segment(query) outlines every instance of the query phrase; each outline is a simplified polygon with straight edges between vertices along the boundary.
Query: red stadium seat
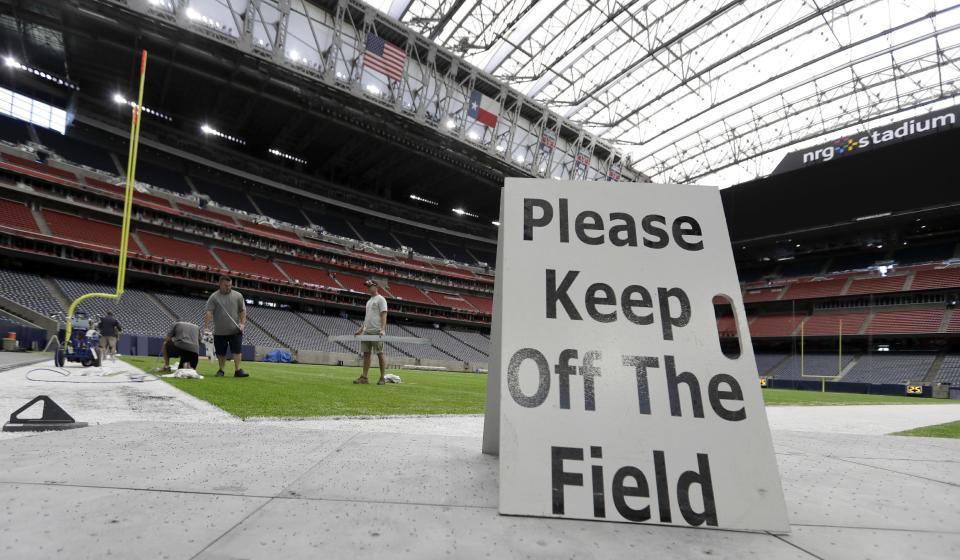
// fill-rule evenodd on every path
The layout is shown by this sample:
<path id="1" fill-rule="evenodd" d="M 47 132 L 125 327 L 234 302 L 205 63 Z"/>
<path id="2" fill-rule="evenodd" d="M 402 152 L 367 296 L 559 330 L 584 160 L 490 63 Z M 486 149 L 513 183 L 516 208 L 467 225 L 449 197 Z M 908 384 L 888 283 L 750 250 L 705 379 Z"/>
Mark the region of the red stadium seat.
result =
<path id="1" fill-rule="evenodd" d="M 780 287 L 775 288 L 769 288 L 756 290 L 752 289 L 743 293 L 743 302 L 775 301 L 786 288 Z"/>
<path id="2" fill-rule="evenodd" d="M 946 332 L 953 333 L 960 333 L 960 312 L 955 308 L 950 319 L 949 320 L 946 328 Z"/>
<path id="3" fill-rule="evenodd" d="M 468 302 L 481 312 L 492 316 L 492 298 L 490 298 L 464 294 L 462 298 Z"/>
<path id="4" fill-rule="evenodd" d="M 790 285 L 782 299 L 786 300 L 818 298 L 838 296 L 846 282 L 847 277 L 824 280 L 800 281 Z"/>
<path id="5" fill-rule="evenodd" d="M 731 316 L 724 316 L 717 319 L 717 324 L 718 332 L 721 337 L 733 337 L 737 335 L 737 328 L 735 319 Z"/>
<path id="6" fill-rule="evenodd" d="M 177 205 L 178 209 L 185 213 L 235 226 L 236 223 L 233 218 L 229 215 L 210 210 L 193 207 L 182 203 Z"/>
<path id="7" fill-rule="evenodd" d="M 113 184 L 88 177 L 83 178 L 87 185 L 101 190 L 113 193 L 120 196 L 125 196 L 125 185 Z M 135 190 L 134 195 L 134 203 L 148 202 L 157 205 L 167 207 L 171 207 L 170 202 L 164 198 L 140 192 Z"/>
<path id="8" fill-rule="evenodd" d="M 39 228 L 29 208 L 23 203 L 0 198 L 0 223 L 6 227 L 36 233 L 41 233 Z"/>
<path id="9" fill-rule="evenodd" d="M 870 278 L 858 278 L 853 280 L 847 292 L 847 295 L 867 294 L 878 293 L 886 293 L 899 291 L 903 288 L 907 275 L 898 275 L 896 276 Z"/>
<path id="10" fill-rule="evenodd" d="M 39 172 L 71 181 L 77 183 L 77 178 L 74 173 L 34 161 L 16 156 L 4 153 L 2 158 L 8 162 L 19 167 Z"/>
<path id="11" fill-rule="evenodd" d="M 885 311 L 877 312 L 867 329 L 865 334 L 915 334 L 934 333 L 938 332 L 945 313 L 945 309 L 922 309 L 918 310 Z"/>
<path id="12" fill-rule="evenodd" d="M 395 299 L 400 299 L 406 301 L 431 305 L 438 304 L 432 300 L 418 288 L 394 282 L 389 283 L 389 290 Z"/>
<path id="13" fill-rule="evenodd" d="M 358 292 L 366 293 L 366 288 L 363 284 L 367 279 L 344 273 L 336 272 L 336 278 L 344 288 Z"/>
<path id="14" fill-rule="evenodd" d="M 793 335 L 800 323 L 806 317 L 802 315 L 766 315 L 757 317 L 748 325 L 752 337 L 785 337 Z"/>
<path id="15" fill-rule="evenodd" d="M 219 265 L 206 247 L 200 244 L 178 240 L 144 231 L 139 231 L 138 236 L 152 256 L 176 260 L 204 266 L 219 270 Z"/>
<path id="16" fill-rule="evenodd" d="M 53 234 L 58 237 L 78 241 L 116 250 L 120 249 L 120 226 L 83 218 L 50 210 L 44 209 L 42 213 L 43 217 Z M 141 250 L 132 236 L 128 241 L 129 251 L 140 254 Z"/>
<path id="17" fill-rule="evenodd" d="M 327 270 L 301 265 L 283 261 L 273 263 L 286 272 L 290 277 L 303 283 L 314 284 L 330 288 L 340 288 L 339 284 L 332 278 Z"/>
<path id="18" fill-rule="evenodd" d="M 240 253 L 224 249 L 217 248 L 212 250 L 232 272 L 264 277 L 286 282 L 286 279 L 281 271 L 269 260 L 263 258 Z"/>
<path id="19" fill-rule="evenodd" d="M 826 313 L 824 314 L 816 314 L 808 318 L 803 326 L 803 332 L 805 336 L 839 336 L 841 322 L 844 336 L 857 334 L 862 327 L 864 322 L 869 315 L 866 313 Z"/>
<path id="20" fill-rule="evenodd" d="M 275 236 L 284 237 L 293 240 L 299 241 L 301 239 L 294 233 L 286 230 L 275 228 L 269 225 L 259 224 L 246 220 L 239 220 L 239 223 L 245 228 L 254 232 L 261 233 L 266 233 Z"/>
<path id="21" fill-rule="evenodd" d="M 960 287 L 960 267 L 951 267 L 953 268 L 923 270 L 916 272 L 911 286 L 911 290 L 941 289 L 944 288 L 955 288 Z"/>
<path id="22" fill-rule="evenodd" d="M 463 297 L 457 294 L 453 294 L 427 290 L 426 294 L 440 306 L 449 307 L 455 309 L 470 311 L 472 312 L 477 310 L 474 306 L 470 305 Z"/>

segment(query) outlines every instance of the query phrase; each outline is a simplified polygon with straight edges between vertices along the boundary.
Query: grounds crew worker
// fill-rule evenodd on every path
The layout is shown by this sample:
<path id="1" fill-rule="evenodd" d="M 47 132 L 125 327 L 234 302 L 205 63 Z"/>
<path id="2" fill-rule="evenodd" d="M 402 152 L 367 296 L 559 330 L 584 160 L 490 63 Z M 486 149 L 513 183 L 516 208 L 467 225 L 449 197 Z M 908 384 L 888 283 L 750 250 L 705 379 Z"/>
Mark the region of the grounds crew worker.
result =
<path id="1" fill-rule="evenodd" d="M 241 368 L 242 354 L 242 340 L 246 322 L 246 315 L 244 298 L 239 292 L 232 290 L 232 279 L 228 276 L 224 275 L 219 278 L 219 289 L 211 294 L 207 302 L 204 320 L 204 330 L 209 330 L 210 323 L 213 323 L 214 346 L 220 366 L 215 376 L 223 377 L 227 350 L 232 352 L 235 365 L 234 377 L 246 377 L 250 376 Z"/>
<path id="2" fill-rule="evenodd" d="M 376 281 L 371 279 L 366 281 L 364 285 L 371 297 L 366 304 L 366 311 L 363 325 L 355 332 L 355 336 L 360 334 L 384 336 L 387 317 L 387 303 L 384 297 L 378 294 L 378 286 Z M 385 385 L 385 377 L 386 359 L 384 353 L 384 343 L 380 341 L 361 341 L 361 350 L 363 357 L 363 373 L 358 379 L 354 380 L 354 384 L 367 384 L 372 352 L 376 352 L 379 361 L 380 375 L 377 385 Z"/>
<path id="3" fill-rule="evenodd" d="M 162 350 L 164 362 L 163 371 L 170 371 L 169 363 L 171 357 L 180 357 L 179 370 L 187 365 L 192 369 L 196 370 L 199 362 L 200 330 L 197 325 L 187 322 L 176 322 L 171 328 L 165 339 Z"/>
<path id="4" fill-rule="evenodd" d="M 122 331 L 122 327 L 111 311 L 107 311 L 106 317 L 101 318 L 99 325 L 101 360 L 107 358 L 108 354 L 115 359 L 116 355 L 118 335 Z"/>

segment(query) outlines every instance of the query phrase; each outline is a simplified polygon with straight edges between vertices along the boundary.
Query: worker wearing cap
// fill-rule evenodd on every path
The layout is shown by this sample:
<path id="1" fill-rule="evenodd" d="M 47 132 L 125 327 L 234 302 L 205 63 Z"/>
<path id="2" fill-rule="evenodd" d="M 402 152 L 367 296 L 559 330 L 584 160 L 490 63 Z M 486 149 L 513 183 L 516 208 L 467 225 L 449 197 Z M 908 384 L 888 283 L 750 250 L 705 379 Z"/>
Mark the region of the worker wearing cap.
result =
<path id="1" fill-rule="evenodd" d="M 354 335 L 375 335 L 384 336 L 385 332 L 387 316 L 387 303 L 384 297 L 378 293 L 378 285 L 376 281 L 371 279 L 364 284 L 371 298 L 366 302 L 366 311 L 363 325 L 356 331 Z M 363 373 L 358 379 L 354 380 L 354 384 L 368 384 L 368 375 L 371 359 L 371 353 L 376 352 L 379 361 L 380 375 L 377 385 L 385 385 L 386 358 L 384 352 L 384 343 L 380 341 L 361 341 L 361 351 L 363 355 Z"/>

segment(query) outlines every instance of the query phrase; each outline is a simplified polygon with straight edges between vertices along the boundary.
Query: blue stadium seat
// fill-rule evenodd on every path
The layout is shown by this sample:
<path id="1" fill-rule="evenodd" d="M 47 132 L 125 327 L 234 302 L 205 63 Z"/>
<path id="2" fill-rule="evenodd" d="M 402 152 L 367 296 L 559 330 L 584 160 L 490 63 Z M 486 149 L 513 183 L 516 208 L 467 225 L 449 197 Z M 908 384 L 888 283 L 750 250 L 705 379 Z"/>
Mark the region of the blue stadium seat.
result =
<path id="1" fill-rule="evenodd" d="M 894 254 L 893 258 L 898 264 L 903 265 L 947 260 L 953 256 L 956 243 L 941 244 L 924 246 L 908 246 L 897 250 Z"/>
<path id="2" fill-rule="evenodd" d="M 342 217 L 328 214 L 322 214 L 311 211 L 306 211 L 311 222 L 316 225 L 323 227 L 325 231 L 334 235 L 354 239 L 358 236 L 349 225 L 346 219 Z"/>
<path id="3" fill-rule="evenodd" d="M 27 127 L 28 126 L 25 122 L 5 116 L 0 115 L 0 139 L 15 145 L 25 144 L 31 140 Z"/>
<path id="4" fill-rule="evenodd" d="M 413 249 L 417 254 L 439 258 L 443 258 L 430 244 L 426 239 L 405 233 L 394 232 L 394 235 L 400 240 L 402 244 Z"/>
<path id="5" fill-rule="evenodd" d="M 358 226 L 358 229 L 364 240 L 386 247 L 394 248 L 398 248 L 399 244 L 397 242 L 390 234 L 387 230 L 365 224 L 362 227 Z"/>
<path id="6" fill-rule="evenodd" d="M 207 195 L 220 206 L 254 214 L 258 213 L 256 209 L 251 203 L 245 193 L 241 190 L 205 180 L 199 178 L 191 177 L 191 180 L 199 193 Z"/>
<path id="7" fill-rule="evenodd" d="M 63 158 L 71 162 L 112 173 L 117 174 L 118 170 L 108 152 L 96 146 L 70 136 L 61 135 L 57 132 L 39 127 L 34 128 L 41 143 L 45 146 Z"/>
<path id="8" fill-rule="evenodd" d="M 300 211 L 298 207 L 261 196 L 254 195 L 253 198 L 256 204 L 266 216 L 291 224 L 307 227 L 309 225 L 305 217 Z M 277 191 L 276 196 L 279 198 L 286 196 L 282 193 Z"/>
<path id="9" fill-rule="evenodd" d="M 182 174 L 163 164 L 157 164 L 146 160 L 140 159 L 136 165 L 137 180 L 144 182 L 157 187 L 184 194 L 190 194 L 191 190 Z"/>

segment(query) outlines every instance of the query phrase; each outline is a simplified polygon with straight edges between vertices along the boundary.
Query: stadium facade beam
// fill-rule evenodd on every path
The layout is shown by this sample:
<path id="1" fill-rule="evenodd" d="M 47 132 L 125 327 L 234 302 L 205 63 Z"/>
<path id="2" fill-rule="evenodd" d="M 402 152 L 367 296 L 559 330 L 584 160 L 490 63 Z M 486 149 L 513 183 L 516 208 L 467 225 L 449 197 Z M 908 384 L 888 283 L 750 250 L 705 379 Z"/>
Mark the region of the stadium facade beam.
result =
<path id="1" fill-rule="evenodd" d="M 389 110 L 401 117 L 419 122 L 499 161 L 516 176 L 571 176 L 561 168 L 534 168 L 530 137 L 541 138 L 534 125 L 545 120 L 559 123 L 554 150 L 574 158 L 587 150 L 592 153 L 585 178 L 600 179 L 610 176 L 610 165 L 615 161 L 625 180 L 647 180 L 629 166 L 631 161 L 615 145 L 583 130 L 581 126 L 550 111 L 546 106 L 527 97 L 485 72 L 481 71 L 358 0 L 261 0 L 248 5 L 244 13 L 231 13 L 231 20 L 239 23 L 237 32 L 227 28 L 213 17 L 193 11 L 193 17 L 175 17 L 172 24 L 269 61 L 288 70 Z M 370 33 L 403 50 L 407 58 L 400 78 L 384 75 L 365 64 L 366 38 Z M 496 101 L 499 108 L 497 126 L 486 129 L 466 117 L 470 95 L 475 90 Z M 499 18 L 506 4 L 492 8 L 451 4 L 446 14 L 461 21 L 475 10 L 489 11 L 492 18 Z M 162 10 L 152 5 L 127 7 L 143 15 L 163 19 Z M 272 34 L 266 28 L 266 10 L 278 17 Z M 95 4 L 126 5 L 122 0 L 79 0 Z"/>
<path id="2" fill-rule="evenodd" d="M 833 83 L 827 89 L 816 86 L 819 79 L 848 70 L 846 64 L 804 81 L 812 89 L 810 94 L 802 97 L 782 95 L 768 97 L 763 103 L 779 101 L 780 105 L 760 113 L 745 114 L 742 110 L 732 112 L 699 129 L 701 131 L 722 124 L 724 129 L 736 131 L 733 143 L 721 133 L 688 135 L 679 143 L 670 144 L 650 153 L 642 161 L 656 162 L 653 168 L 657 173 L 675 180 L 692 181 L 709 174 L 792 145 L 898 113 L 908 107 L 917 108 L 960 95 L 960 81 L 940 83 L 940 68 L 960 62 L 960 42 L 944 47 L 934 44 L 931 49 L 908 59 L 896 59 L 897 51 L 921 42 L 931 42 L 941 33 L 960 30 L 960 26 L 954 26 L 903 44 L 878 51 L 860 59 L 861 64 L 876 59 L 890 58 L 896 62 L 880 66 L 870 73 L 855 73 L 845 81 Z M 936 88 L 914 80 L 919 76 L 929 76 L 934 73 L 938 76 Z M 793 129 L 789 125 L 790 121 L 804 118 L 805 126 Z M 759 132 L 776 141 L 748 140 L 757 137 Z M 825 109 L 842 103 L 842 109 L 828 113 Z"/>

